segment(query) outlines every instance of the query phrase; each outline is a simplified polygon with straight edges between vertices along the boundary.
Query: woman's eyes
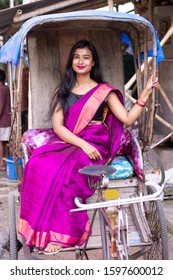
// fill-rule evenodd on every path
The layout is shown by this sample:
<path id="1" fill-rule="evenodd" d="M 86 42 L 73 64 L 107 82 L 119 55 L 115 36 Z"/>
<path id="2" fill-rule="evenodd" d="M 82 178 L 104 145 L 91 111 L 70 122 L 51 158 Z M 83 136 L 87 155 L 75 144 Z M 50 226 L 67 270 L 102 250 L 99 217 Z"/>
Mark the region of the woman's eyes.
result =
<path id="1" fill-rule="evenodd" d="M 81 58 L 86 59 L 90 59 L 90 57 L 88 56 L 84 56 Z M 75 56 L 72 58 L 76 59 L 80 59 L 80 57 L 79 56 Z"/>

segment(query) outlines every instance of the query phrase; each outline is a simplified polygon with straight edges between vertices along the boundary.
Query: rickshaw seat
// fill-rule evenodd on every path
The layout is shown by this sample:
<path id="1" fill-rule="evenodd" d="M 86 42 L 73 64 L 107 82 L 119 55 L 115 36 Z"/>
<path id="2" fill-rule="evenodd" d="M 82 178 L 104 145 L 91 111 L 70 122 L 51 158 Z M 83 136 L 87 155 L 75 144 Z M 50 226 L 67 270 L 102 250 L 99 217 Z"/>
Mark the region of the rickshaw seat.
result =
<path id="1" fill-rule="evenodd" d="M 137 138 L 132 137 L 130 132 L 128 130 L 124 129 L 121 140 L 119 148 L 115 157 L 109 165 L 117 169 L 114 174 L 110 175 L 110 179 L 125 179 L 131 177 L 135 174 L 139 180 L 143 180 L 144 175 L 143 170 L 143 162 L 141 150 Z M 22 137 L 21 142 L 23 148 L 24 158 L 25 164 L 32 154 L 35 149 L 47 143 L 51 137 L 55 134 L 51 128 L 40 128 L 38 129 L 30 129 L 24 132 Z"/>

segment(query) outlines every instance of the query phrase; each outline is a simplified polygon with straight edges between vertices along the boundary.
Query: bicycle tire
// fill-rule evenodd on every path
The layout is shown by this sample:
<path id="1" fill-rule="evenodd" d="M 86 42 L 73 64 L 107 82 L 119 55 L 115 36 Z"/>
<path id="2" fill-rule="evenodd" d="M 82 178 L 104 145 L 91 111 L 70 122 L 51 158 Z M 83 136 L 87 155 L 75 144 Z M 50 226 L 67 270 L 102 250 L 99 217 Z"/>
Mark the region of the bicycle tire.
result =
<path id="1" fill-rule="evenodd" d="M 10 260 L 17 260 L 18 258 L 17 238 L 16 223 L 15 206 L 15 198 L 13 193 L 10 193 L 9 196 L 9 242 L 10 246 L 9 250 Z"/>
<path id="2" fill-rule="evenodd" d="M 152 201 L 144 203 L 144 209 L 149 228 L 150 227 L 152 244 L 150 249 L 144 256 L 145 259 L 150 260 L 158 260 L 156 259 L 163 260 L 168 260 L 169 258 L 168 245 L 168 241 L 167 230 L 166 221 L 162 204 L 163 203 L 159 200 L 155 201 Z M 156 190 L 154 186 L 148 184 L 147 189 L 148 194 L 152 194 L 157 191 Z"/>
<path id="3" fill-rule="evenodd" d="M 161 186 L 164 182 L 165 178 L 165 174 L 163 165 L 159 157 L 155 151 L 149 146 L 147 146 L 144 151 L 143 154 L 144 167 L 144 171 L 145 173 L 149 173 L 157 175 L 158 183 Z"/>

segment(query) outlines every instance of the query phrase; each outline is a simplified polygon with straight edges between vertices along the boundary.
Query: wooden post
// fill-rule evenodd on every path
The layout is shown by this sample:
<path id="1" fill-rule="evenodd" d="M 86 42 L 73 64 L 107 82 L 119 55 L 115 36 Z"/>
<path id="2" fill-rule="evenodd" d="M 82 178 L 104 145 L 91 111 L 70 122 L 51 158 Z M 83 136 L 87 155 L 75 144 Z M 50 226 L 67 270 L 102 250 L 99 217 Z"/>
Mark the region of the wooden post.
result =
<path id="1" fill-rule="evenodd" d="M 8 84 L 10 91 L 11 108 L 11 119 L 13 119 L 13 115 L 14 111 L 13 109 L 14 107 L 14 103 L 13 88 L 12 73 L 12 64 L 10 63 L 8 63 Z"/>
<path id="2" fill-rule="evenodd" d="M 17 157 L 19 156 L 20 152 L 20 148 L 19 148 L 21 137 L 21 129 L 22 131 L 21 122 L 21 102 L 22 88 L 21 83 L 22 85 L 22 69 L 23 71 L 22 64 L 22 58 L 20 58 L 18 67 L 17 84 L 16 96 L 17 100 L 17 113 L 16 111 L 17 124 L 16 141 L 16 151 Z"/>
<path id="3" fill-rule="evenodd" d="M 109 11 L 113 11 L 114 3 L 113 2 L 115 1 L 111 0 L 108 0 L 108 3 Z"/>
<path id="4" fill-rule="evenodd" d="M 151 23 L 153 23 L 153 2 L 152 4 L 153 0 L 149 0 L 148 7 L 148 18 Z"/>
<path id="5" fill-rule="evenodd" d="M 147 82 L 148 76 L 148 44 L 147 40 L 148 42 L 147 30 L 145 30 L 144 34 L 145 38 L 144 43 L 144 77 L 143 81 L 144 81 L 143 85 L 145 86 Z M 143 111 L 141 117 L 141 125 L 139 127 L 141 135 L 139 136 L 141 136 L 143 140 L 145 134 L 146 128 L 146 111 Z"/>

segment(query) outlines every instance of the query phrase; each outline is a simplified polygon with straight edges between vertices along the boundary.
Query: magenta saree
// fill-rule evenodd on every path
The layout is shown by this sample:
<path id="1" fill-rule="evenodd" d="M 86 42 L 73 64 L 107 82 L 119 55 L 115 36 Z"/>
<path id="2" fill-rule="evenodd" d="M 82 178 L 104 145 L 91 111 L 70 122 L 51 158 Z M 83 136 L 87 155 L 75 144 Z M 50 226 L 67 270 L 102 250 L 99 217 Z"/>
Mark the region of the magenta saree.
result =
<path id="1" fill-rule="evenodd" d="M 96 147 L 102 155 L 103 160 L 93 161 L 78 147 L 64 142 L 55 135 L 50 139 L 49 143 L 35 150 L 25 167 L 23 176 L 23 180 L 21 190 L 21 206 L 19 224 L 19 232 L 26 240 L 26 244 L 44 249 L 48 242 L 58 243 L 63 247 L 71 247 L 75 245 L 82 245 L 86 240 L 88 234 L 90 223 L 86 211 L 80 212 L 70 212 L 70 210 L 76 207 L 74 201 L 74 197 L 81 197 L 84 204 L 88 197 L 92 196 L 94 190 L 89 188 L 87 176 L 79 173 L 78 170 L 87 165 L 94 164 L 105 164 L 109 158 L 112 158 L 118 149 L 123 127 L 121 123 L 109 110 L 105 120 L 105 124 L 96 124 L 88 125 L 100 105 L 105 99 L 111 91 L 115 91 L 122 103 L 123 102 L 121 93 L 109 85 L 105 84 L 99 84 L 87 93 L 68 110 L 65 115 L 65 126 L 74 133 Z"/>

